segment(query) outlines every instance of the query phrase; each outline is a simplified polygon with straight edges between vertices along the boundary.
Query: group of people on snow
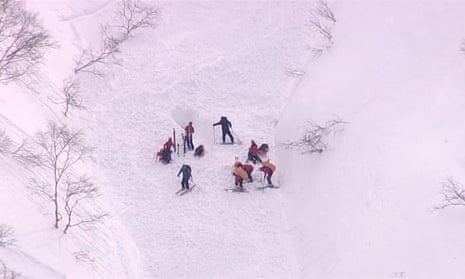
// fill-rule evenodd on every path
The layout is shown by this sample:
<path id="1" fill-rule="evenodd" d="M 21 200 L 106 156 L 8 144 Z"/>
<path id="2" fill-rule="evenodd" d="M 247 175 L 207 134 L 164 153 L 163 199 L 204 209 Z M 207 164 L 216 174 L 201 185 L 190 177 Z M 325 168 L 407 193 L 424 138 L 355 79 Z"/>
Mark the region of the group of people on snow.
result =
<path id="1" fill-rule="evenodd" d="M 277 167 L 268 160 L 262 160 L 263 157 L 266 157 L 269 148 L 268 144 L 264 143 L 259 148 L 254 140 L 251 140 L 251 144 L 248 150 L 247 159 L 243 165 L 237 158 L 233 165 L 233 173 L 235 185 L 239 191 L 244 191 L 243 181 L 253 182 L 252 173 L 256 164 L 261 163 L 259 170 L 263 172 L 264 178 L 268 184 L 268 186 L 273 186 L 271 178 L 276 168 Z M 184 129 L 183 143 L 186 145 L 189 151 L 194 151 L 194 156 L 201 157 L 205 154 L 205 147 L 201 144 L 194 149 L 193 136 L 195 130 L 191 121 Z M 176 147 L 171 137 L 167 141 L 156 155 L 157 159 L 158 160 L 166 164 L 171 162 L 171 153 L 176 151 Z M 232 144 L 234 143 L 234 138 L 231 132 L 232 124 L 225 116 L 222 116 L 218 122 L 213 123 L 213 127 L 221 125 L 222 137 L 222 142 L 226 144 L 226 136 L 228 136 Z M 181 182 L 182 190 L 189 190 L 189 180 L 192 179 L 192 170 L 190 166 L 186 164 L 183 164 L 177 175 L 179 177 L 182 173 L 182 178 Z"/>

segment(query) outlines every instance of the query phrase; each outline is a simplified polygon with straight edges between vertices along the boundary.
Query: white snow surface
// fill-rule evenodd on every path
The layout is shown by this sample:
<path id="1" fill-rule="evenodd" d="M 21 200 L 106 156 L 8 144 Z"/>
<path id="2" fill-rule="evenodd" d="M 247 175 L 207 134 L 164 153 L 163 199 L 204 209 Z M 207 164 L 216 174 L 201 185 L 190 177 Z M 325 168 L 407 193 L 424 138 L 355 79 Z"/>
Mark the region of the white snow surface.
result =
<path id="1" fill-rule="evenodd" d="M 80 87 L 87 109 L 82 111 L 72 110 L 68 118 L 62 117 L 62 108 L 49 100 L 60 93 L 61 81 L 73 73 L 73 57 L 90 45 L 99 46 L 98 26 L 114 18 L 117 1 L 44 1 L 28 0 L 25 7 L 37 13 L 60 46 L 50 51 L 36 81 L 40 88 L 35 94 L 16 84 L 0 85 L 0 129 L 16 142 L 45 128 L 48 120 L 60 121 L 85 133 L 87 143 L 95 148 L 93 161 L 81 167 L 93 177 L 102 194 L 95 206 L 108 212 L 111 216 L 91 230 L 72 229 L 67 235 L 53 227 L 51 205 L 28 190 L 31 178 L 41 177 L 46 173 L 23 166 L 7 154 L 0 154 L 0 223 L 13 228 L 16 245 L 0 249 L 0 261 L 26 278 L 376 278 L 384 277 L 421 278 L 463 278 L 464 208 L 456 207 L 433 212 L 431 208 L 440 202 L 440 185 L 448 176 L 465 183 L 463 145 L 465 134 L 461 129 L 465 82 L 465 57 L 460 47 L 464 34 L 465 3 L 458 1 L 330 1 L 337 20 L 333 28 L 334 46 L 314 59 L 310 50 L 316 43 L 308 24 L 313 1 L 169 1 L 147 2 L 160 8 L 161 16 L 155 28 L 142 30 L 123 44 L 117 62 L 105 65 L 102 77 L 79 73 Z M 257 165 L 248 193 L 229 193 L 222 189 L 233 187 L 232 165 L 236 156 L 244 162 L 251 139 L 271 146 L 269 159 L 278 166 L 273 180 L 281 188 L 255 191 L 261 180 Z M 321 154 L 305 154 L 282 148 L 279 143 L 299 140 L 307 120 L 322 124 L 336 116 L 347 122 L 344 130 L 326 139 L 330 147 Z M 195 126 L 194 145 L 205 144 L 207 152 L 203 158 L 194 158 L 192 152 L 173 156 L 173 162 L 167 166 L 155 161 L 154 155 L 175 129 L 177 143 L 189 120 Z M 242 144 L 220 145 L 219 130 L 211 125 L 224 115 L 231 120 L 236 137 Z M 186 163 L 192 166 L 195 188 L 183 197 L 174 194 L 180 187 L 179 168 Z"/>

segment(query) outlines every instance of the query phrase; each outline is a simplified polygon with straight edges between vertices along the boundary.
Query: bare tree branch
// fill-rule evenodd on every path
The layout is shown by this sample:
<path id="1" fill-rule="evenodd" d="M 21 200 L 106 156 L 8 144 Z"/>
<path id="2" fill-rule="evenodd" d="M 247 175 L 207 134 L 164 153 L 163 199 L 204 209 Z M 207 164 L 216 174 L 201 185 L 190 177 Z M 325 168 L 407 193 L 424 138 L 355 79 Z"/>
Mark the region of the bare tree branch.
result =
<path id="1" fill-rule="evenodd" d="M 79 93 L 79 81 L 76 77 L 72 77 L 64 80 L 63 82 L 63 86 L 61 91 L 62 95 L 59 100 L 52 100 L 54 103 L 64 105 L 64 109 L 63 113 L 66 118 L 69 112 L 70 108 L 85 109 L 82 99 Z"/>
<path id="2" fill-rule="evenodd" d="M 334 15 L 327 2 L 327 1 L 322 0 L 320 1 L 319 1 L 314 11 L 317 14 L 321 17 L 331 21 L 334 23 L 336 23 L 336 19 Z"/>
<path id="3" fill-rule="evenodd" d="M 17 0 L 0 0 L 0 82 L 5 84 L 12 81 L 20 79 L 23 76 L 32 73 L 34 67 L 43 60 L 44 52 L 49 48 L 55 46 L 51 40 L 49 35 L 37 19 L 37 15 L 29 12 L 24 9 L 21 2 Z"/>
<path id="4" fill-rule="evenodd" d="M 465 189 L 463 185 L 457 181 L 450 177 L 446 181 L 442 183 L 442 192 L 441 194 L 442 198 L 442 202 L 438 205 L 433 208 L 433 210 L 438 210 L 446 208 L 452 206 L 465 206 Z"/>
<path id="5" fill-rule="evenodd" d="M 92 200 L 98 196 L 98 190 L 90 180 L 90 178 L 85 176 L 81 176 L 78 181 L 67 180 L 67 186 L 65 196 L 65 209 L 67 216 L 67 222 L 63 232 L 66 233 L 72 227 L 79 226 L 83 224 L 94 224 L 102 219 L 108 215 L 106 214 L 89 214 L 84 217 L 80 215 L 75 214 L 75 211 L 78 207 L 81 201 L 87 201 Z M 73 222 L 74 219 L 78 219 L 77 220 Z"/>
<path id="6" fill-rule="evenodd" d="M 308 122 L 302 137 L 299 141 L 290 142 L 286 143 L 277 143 L 281 146 L 288 149 L 298 149 L 302 154 L 309 153 L 320 153 L 328 148 L 327 137 L 332 134 L 342 131 L 344 126 L 348 122 L 342 121 L 342 120 L 339 118 L 327 121 L 323 126 L 316 124 L 310 121 Z"/>
<path id="7" fill-rule="evenodd" d="M 159 16 L 159 9 L 145 5 L 141 1 L 135 0 L 124 0 L 120 2 L 120 9 L 116 12 L 120 23 L 116 26 L 124 31 L 122 37 L 123 41 L 132 36 L 135 31 L 142 28 L 150 28 L 155 26 L 155 22 Z"/>
<path id="8" fill-rule="evenodd" d="M 22 278 L 21 274 L 8 268 L 5 264 L 4 262 L 0 261 L 0 278 L 5 279 L 17 279 Z"/>
<path id="9" fill-rule="evenodd" d="M 96 75 L 103 75 L 99 71 L 94 68 L 95 65 L 100 64 L 106 64 L 110 58 L 114 58 L 114 55 L 119 52 L 119 44 L 117 44 L 112 40 L 105 40 L 104 44 L 102 49 L 97 50 L 90 48 L 82 52 L 79 58 L 75 60 L 75 64 L 74 73 L 84 72 L 89 73 Z"/>
<path id="10" fill-rule="evenodd" d="M 16 241 L 13 236 L 13 230 L 9 227 L 5 225 L 0 225 L 0 247 L 5 247 L 12 246 L 14 245 Z"/>
<path id="11" fill-rule="evenodd" d="M 4 130 L 0 130 L 0 154 L 5 154 L 10 153 L 12 145 L 12 140 L 6 135 L 6 131 Z"/>
<path id="12" fill-rule="evenodd" d="M 317 46 L 312 46 L 311 50 L 314 56 L 314 57 L 319 56 L 325 51 L 330 49 L 334 43 L 334 41 L 332 33 L 332 29 L 336 21 L 335 17 L 327 2 L 324 0 L 320 0 L 317 4 L 310 12 L 309 26 L 312 33 L 317 34 Z"/>
<path id="13" fill-rule="evenodd" d="M 118 11 L 116 12 L 118 23 L 113 26 L 105 24 L 100 27 L 103 40 L 103 45 L 101 49 L 97 49 L 89 48 L 81 52 L 80 56 L 75 61 L 74 73 L 84 72 L 96 75 L 103 75 L 100 71 L 95 68 L 94 66 L 108 64 L 110 59 L 114 59 L 114 63 L 118 63 L 114 56 L 120 52 L 119 48 L 122 43 L 131 37 L 136 30 L 155 26 L 155 21 L 159 16 L 159 10 L 153 7 L 147 6 L 136 0 L 122 0 Z"/>

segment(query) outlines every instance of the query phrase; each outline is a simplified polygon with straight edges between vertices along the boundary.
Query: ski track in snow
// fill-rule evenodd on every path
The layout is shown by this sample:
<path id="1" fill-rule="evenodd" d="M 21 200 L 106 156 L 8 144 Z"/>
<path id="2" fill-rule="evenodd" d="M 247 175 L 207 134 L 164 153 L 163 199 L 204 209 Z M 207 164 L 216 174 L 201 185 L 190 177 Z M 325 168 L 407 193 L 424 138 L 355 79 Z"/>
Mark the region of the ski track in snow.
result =
<path id="1" fill-rule="evenodd" d="M 299 63 L 299 54 L 305 50 L 304 39 L 287 37 L 286 28 L 301 28 L 299 17 L 285 19 L 281 4 L 257 3 L 248 7 L 243 7 L 209 4 L 194 6 L 164 7 L 164 21 L 169 22 L 185 12 L 186 22 L 194 21 L 190 29 L 175 30 L 157 43 L 153 43 L 152 35 L 140 38 L 136 48 L 147 42 L 151 47 L 126 53 L 125 66 L 108 73 L 109 79 L 105 85 L 89 84 L 87 90 L 92 91 L 95 98 L 88 124 L 94 131 L 97 157 L 106 174 L 106 181 L 101 181 L 139 249 L 144 277 L 296 277 L 297 271 L 282 207 L 283 203 L 280 190 L 255 191 L 252 184 L 249 193 L 228 193 L 222 190 L 233 186 L 232 166 L 235 156 L 245 159 L 250 138 L 273 145 L 272 125 L 279 115 L 283 93 L 290 81 L 282 68 L 282 59 L 288 63 Z M 173 155 L 174 161 L 169 166 L 154 162 L 153 155 L 176 127 L 178 136 L 189 120 L 194 120 L 194 144 L 206 144 L 207 154 L 203 159 L 194 158 L 191 151 L 184 156 Z M 213 145 L 211 124 L 217 121 L 222 114 L 228 115 L 244 143 L 243 145 Z M 190 163 L 196 186 L 192 192 L 180 197 L 174 194 L 181 187 L 176 175 L 182 163 Z M 302 10 L 299 5 L 287 4 L 286 8 L 298 13 Z M 268 111 L 268 115 L 260 115 L 253 110 L 258 106 L 263 107 L 258 112 Z M 253 31 L 242 32 L 243 28 L 257 28 Z M 166 26 L 162 25 L 157 28 L 162 32 Z M 197 30 L 205 26 L 209 26 L 207 30 Z M 206 25 L 202 20 L 213 22 Z M 257 181 L 259 176 L 258 170 L 255 175 Z"/>
<path id="2" fill-rule="evenodd" d="M 95 1 L 95 4 L 91 4 L 89 8 L 81 7 L 81 11 L 76 11 L 72 10 L 69 15 L 61 15 L 60 17 L 63 22 L 71 22 L 85 17 L 89 17 L 94 15 L 100 12 L 115 2 L 115 0 L 108 0 L 104 1 Z"/>

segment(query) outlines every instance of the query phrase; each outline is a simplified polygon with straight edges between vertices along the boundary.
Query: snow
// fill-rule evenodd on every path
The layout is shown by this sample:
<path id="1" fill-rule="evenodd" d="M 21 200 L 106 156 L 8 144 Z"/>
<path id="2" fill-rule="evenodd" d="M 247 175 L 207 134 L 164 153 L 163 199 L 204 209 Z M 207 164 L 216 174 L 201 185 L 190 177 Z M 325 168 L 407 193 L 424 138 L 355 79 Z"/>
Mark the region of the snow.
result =
<path id="1" fill-rule="evenodd" d="M 85 99 L 87 110 L 72 110 L 68 118 L 62 116 L 62 107 L 53 103 L 64 80 L 73 74 L 73 59 L 83 48 L 100 46 L 99 25 L 113 19 L 117 1 L 28 1 L 25 7 L 37 12 L 58 46 L 50 51 L 37 79 L 40 91 L 33 93 L 16 84 L 0 85 L 0 129 L 17 142 L 44 129 L 49 120 L 59 121 L 84 132 L 87 143 L 95 148 L 92 160 L 81 168 L 92 176 L 102 195 L 94 206 L 108 212 L 110 217 L 90 230 L 73 229 L 67 234 L 53 227 L 50 203 L 30 193 L 30 178 L 46 176 L 45 171 L 23 166 L 7 154 L 0 154 L 0 224 L 13 228 L 16 245 L 0 249 L 0 262 L 27 278 L 296 278 L 463 277 L 463 208 L 453 208 L 432 212 L 432 208 L 440 202 L 441 183 L 448 177 L 464 182 L 462 144 L 465 134 L 460 128 L 462 109 L 465 105 L 463 73 L 465 69 L 465 55 L 459 50 L 463 37 L 465 4 L 458 1 L 330 1 L 337 20 L 333 29 L 334 45 L 319 57 L 312 58 L 310 49 L 316 39 L 309 30 L 308 21 L 313 1 L 171 1 L 148 2 L 160 8 L 161 16 L 154 29 L 143 29 L 122 45 L 117 64 L 107 64 L 101 77 L 79 73 L 81 91 Z M 232 166 L 237 156 L 243 162 L 251 139 L 270 145 L 269 159 L 278 166 L 273 180 L 281 188 L 256 191 L 261 174 L 255 165 L 254 183 L 245 184 L 249 193 L 224 192 L 233 186 Z M 308 120 L 321 124 L 336 117 L 347 122 L 343 130 L 327 138 L 330 147 L 321 154 L 302 154 L 282 148 L 279 143 L 298 140 Z M 165 165 L 155 161 L 154 155 L 175 129 L 177 143 L 189 120 L 195 128 L 194 145 L 204 144 L 207 152 L 203 158 L 194 158 L 192 152 L 173 154 L 173 163 Z M 220 145 L 220 127 L 211 127 L 222 116 L 227 116 L 232 123 L 235 136 L 242 144 Z M 179 168 L 186 163 L 191 165 L 195 189 L 181 197 L 174 194 L 180 187 Z"/>
<path id="2" fill-rule="evenodd" d="M 291 132 L 289 127 L 303 125 L 305 120 L 323 122 L 338 116 L 348 123 L 344 131 L 330 139 L 331 150 L 318 156 L 290 156 L 283 152 L 279 157 L 279 162 L 288 166 L 283 185 L 289 185 L 289 215 L 298 228 L 293 239 L 298 239 L 298 248 L 304 256 L 300 258 L 304 277 L 391 277 L 400 276 L 417 278 L 432 277 L 460 277 L 464 254 L 456 249 L 463 244 L 462 227 L 452 213 L 440 212 L 432 213 L 431 209 L 438 204 L 441 183 L 449 176 L 463 181 L 460 146 L 465 134 L 455 128 L 464 104 L 463 81 L 464 58 L 459 49 L 463 27 L 461 19 L 465 6 L 457 2 L 431 3 L 410 1 L 406 2 L 382 2 L 375 4 L 360 2 L 341 2 L 338 8 L 347 12 L 338 19 L 334 37 L 338 38 L 333 49 L 314 66 L 308 79 L 303 81 L 279 123 L 277 133 L 283 142 L 294 138 L 285 136 Z M 302 165 L 306 166 L 309 174 L 302 177 Z"/>

